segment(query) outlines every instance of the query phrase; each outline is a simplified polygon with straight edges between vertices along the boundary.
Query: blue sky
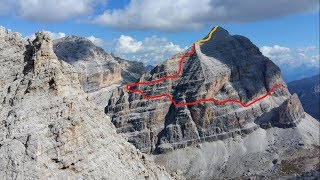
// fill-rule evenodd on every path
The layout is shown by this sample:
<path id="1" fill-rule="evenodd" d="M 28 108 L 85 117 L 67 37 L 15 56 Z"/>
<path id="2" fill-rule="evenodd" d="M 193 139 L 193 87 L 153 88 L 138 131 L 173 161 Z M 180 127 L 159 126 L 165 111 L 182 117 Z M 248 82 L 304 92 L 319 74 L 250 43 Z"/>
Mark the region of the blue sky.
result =
<path id="1" fill-rule="evenodd" d="M 319 72 L 319 0 L 302 1 L 298 0 L 271 0 L 266 2 L 251 0 L 245 0 L 236 2 L 231 0 L 178 0 L 174 1 L 164 0 L 159 2 L 151 0 L 71 0 L 65 2 L 56 0 L 45 0 L 41 1 L 27 0 L 0 0 L 0 24 L 6 28 L 21 33 L 23 37 L 31 37 L 33 33 L 39 30 L 50 31 L 55 38 L 67 35 L 76 35 L 87 37 L 96 44 L 117 55 L 130 60 L 135 60 L 154 65 L 189 46 L 194 42 L 206 36 L 213 26 L 219 25 L 226 29 L 232 34 L 239 34 L 247 37 L 260 48 L 263 53 L 287 71 L 291 68 L 295 70 L 300 66 L 307 66 L 308 71 L 297 77 L 286 79 L 291 80 L 314 74 Z"/>
<path id="2" fill-rule="evenodd" d="M 319 45 L 319 15 L 316 13 L 300 13 L 302 14 L 293 15 L 286 17 L 282 17 L 278 19 L 265 20 L 256 22 L 242 23 L 216 23 L 212 22 L 212 27 L 209 25 L 200 30 L 194 31 L 190 30 L 179 32 L 161 32 L 154 30 L 143 31 L 131 30 L 121 30 L 88 23 L 83 23 L 73 20 L 67 20 L 62 22 L 52 23 L 42 23 L 31 20 L 27 20 L 15 17 L 6 16 L 1 18 L 0 21 L 1 25 L 14 31 L 20 32 L 24 37 L 42 29 L 54 32 L 63 32 L 68 35 L 77 35 L 86 37 L 92 35 L 103 39 L 107 41 L 111 41 L 123 34 L 132 36 L 136 39 L 144 39 L 142 38 L 155 35 L 161 37 L 165 37 L 176 44 L 179 44 L 183 46 L 188 46 L 199 39 L 203 37 L 210 31 L 213 26 L 219 25 L 226 29 L 232 34 L 239 34 L 247 37 L 258 46 L 280 44 L 289 47 L 293 47 L 315 45 Z M 126 0 L 121 0 L 116 4 L 116 8 L 124 4 L 119 4 L 120 1 L 126 2 Z"/>

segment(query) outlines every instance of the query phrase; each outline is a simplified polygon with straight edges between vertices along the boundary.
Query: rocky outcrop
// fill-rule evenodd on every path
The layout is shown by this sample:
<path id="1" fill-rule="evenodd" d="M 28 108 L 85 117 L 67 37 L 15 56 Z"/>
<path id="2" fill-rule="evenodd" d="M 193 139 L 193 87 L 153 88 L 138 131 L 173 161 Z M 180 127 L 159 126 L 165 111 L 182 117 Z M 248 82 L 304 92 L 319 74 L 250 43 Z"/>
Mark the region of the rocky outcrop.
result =
<path id="1" fill-rule="evenodd" d="M 274 108 L 270 111 L 257 118 L 254 123 L 261 125 L 259 126 L 266 129 L 273 127 L 288 128 L 295 127 L 300 123 L 301 119 L 305 117 L 305 113 L 297 94 L 293 94 L 287 99 L 278 107 Z"/>
<path id="2" fill-rule="evenodd" d="M 286 88 L 277 88 L 271 95 L 249 107 L 245 108 L 235 103 L 230 103 L 223 105 L 216 105 L 213 101 L 190 106 L 176 107 L 166 98 L 147 100 L 137 93 L 128 93 L 123 87 L 114 91 L 105 112 L 110 116 L 118 131 L 127 135 L 129 141 L 144 152 L 149 153 L 164 153 L 176 149 L 198 144 L 202 142 L 209 142 L 247 134 L 257 129 L 259 125 L 256 120 L 265 114 L 280 106 L 291 95 Z M 245 103 L 249 102 L 263 95 L 276 84 L 284 84 L 280 70 L 271 60 L 261 54 L 258 48 L 245 37 L 237 35 L 232 36 L 222 28 L 218 28 L 209 41 L 196 46 L 196 52 L 184 60 L 182 74 L 177 79 L 171 79 L 151 85 L 139 85 L 139 89 L 147 95 L 157 95 L 165 93 L 169 93 L 177 103 L 192 102 L 201 99 L 207 99 L 213 97 L 219 100 L 238 99 Z M 177 73 L 179 59 L 185 53 L 180 53 L 156 67 L 149 73 L 143 75 L 140 81 L 149 81 Z M 296 118 L 295 115 L 289 118 Z"/>
<path id="3" fill-rule="evenodd" d="M 114 59 L 119 63 L 122 71 L 121 72 L 122 80 L 123 84 L 132 83 L 137 82 L 140 78 L 144 72 L 146 72 L 142 62 L 132 61 L 125 60 L 118 57 L 116 57 L 111 54 Z"/>
<path id="4" fill-rule="evenodd" d="M 304 112 L 304 110 L 298 97 L 297 94 L 295 94 L 291 96 L 279 107 L 278 116 L 278 118 L 276 122 L 274 123 L 279 126 L 289 127 L 296 126 L 305 115 Z"/>
<path id="5" fill-rule="evenodd" d="M 170 175 L 166 173 L 164 169 L 154 164 L 152 160 L 129 144 L 122 136 L 117 134 L 109 118 L 104 114 L 93 104 L 88 101 L 86 95 L 83 91 L 79 81 L 78 72 L 69 64 L 58 60 L 53 52 L 52 43 L 49 35 L 41 32 L 36 34 L 36 39 L 32 42 L 25 43 L 18 34 L 7 32 L 1 26 L 0 31 L 0 129 L 0 176 L 4 179 L 171 179 Z"/>
<path id="6" fill-rule="evenodd" d="M 106 53 L 102 48 L 96 46 L 89 40 L 85 38 L 74 36 L 69 36 L 54 41 L 54 51 L 57 55 L 59 60 L 62 60 L 69 63 L 74 66 L 79 75 L 81 85 L 86 92 L 93 92 L 117 83 L 128 83 L 137 81 L 144 72 L 144 68 L 142 63 L 131 61 L 127 61 L 120 58 L 115 57 L 111 54 Z"/>

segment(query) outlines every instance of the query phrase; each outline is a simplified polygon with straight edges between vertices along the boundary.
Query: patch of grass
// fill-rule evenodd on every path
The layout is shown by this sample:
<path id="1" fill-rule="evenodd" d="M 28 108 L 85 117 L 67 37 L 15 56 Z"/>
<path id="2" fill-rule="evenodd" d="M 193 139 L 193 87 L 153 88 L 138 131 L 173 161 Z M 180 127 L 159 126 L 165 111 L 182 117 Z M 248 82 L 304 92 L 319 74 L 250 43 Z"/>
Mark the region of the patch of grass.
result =
<path id="1" fill-rule="evenodd" d="M 287 174 L 297 173 L 301 173 L 302 172 L 298 165 L 291 163 L 287 161 L 282 161 L 281 164 L 281 171 Z"/>

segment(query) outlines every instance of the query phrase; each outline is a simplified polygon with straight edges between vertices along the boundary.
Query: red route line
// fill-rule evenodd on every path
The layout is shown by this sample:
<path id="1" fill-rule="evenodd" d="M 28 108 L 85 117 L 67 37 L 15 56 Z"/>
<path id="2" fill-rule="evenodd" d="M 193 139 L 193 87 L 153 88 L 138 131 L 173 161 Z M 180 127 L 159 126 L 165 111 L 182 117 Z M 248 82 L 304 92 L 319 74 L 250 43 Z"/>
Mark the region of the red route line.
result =
<path id="1" fill-rule="evenodd" d="M 282 84 L 276 84 L 270 88 L 270 90 L 266 93 L 258 98 L 257 98 L 246 104 L 237 99 L 229 99 L 222 101 L 220 101 L 214 98 L 205 99 L 201 99 L 193 102 L 179 103 L 178 103 L 174 100 L 173 99 L 171 95 L 166 93 L 158 95 L 149 96 L 139 89 L 133 90 L 130 88 L 139 85 L 148 85 L 164 81 L 168 79 L 173 79 L 179 77 L 182 71 L 182 65 L 185 58 L 195 53 L 195 44 L 194 42 L 192 49 L 188 52 L 184 54 L 181 58 L 179 62 L 179 67 L 177 73 L 173 75 L 166 76 L 162 78 L 156 80 L 139 82 L 132 84 L 127 84 L 126 87 L 127 91 L 133 93 L 138 93 L 142 95 L 144 99 L 155 99 L 159 98 L 166 97 L 177 107 L 179 107 L 189 105 L 194 105 L 205 102 L 213 102 L 218 105 L 222 105 L 228 103 L 237 103 L 241 105 L 243 107 L 248 107 L 261 100 L 272 94 L 276 89 L 282 87 L 282 88 L 286 88 L 288 87 Z"/>

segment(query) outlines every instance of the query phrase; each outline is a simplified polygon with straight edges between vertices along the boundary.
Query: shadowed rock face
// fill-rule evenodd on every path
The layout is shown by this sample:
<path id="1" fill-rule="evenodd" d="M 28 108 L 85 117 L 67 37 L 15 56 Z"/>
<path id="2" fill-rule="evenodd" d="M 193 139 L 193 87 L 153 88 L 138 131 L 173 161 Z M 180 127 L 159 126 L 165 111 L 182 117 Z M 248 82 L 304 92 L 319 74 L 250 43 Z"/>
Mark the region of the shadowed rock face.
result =
<path id="1" fill-rule="evenodd" d="M 303 107 L 306 112 L 315 118 L 319 120 L 320 120 L 320 74 L 319 74 L 312 77 L 306 78 L 288 83 L 288 87 L 290 92 L 292 93 L 296 93 L 301 101 Z"/>
<path id="2" fill-rule="evenodd" d="M 105 112 L 112 117 L 112 121 L 119 132 L 127 134 L 130 142 L 143 151 L 149 153 L 164 153 L 177 148 L 182 148 L 199 142 L 221 140 L 241 134 L 247 134 L 257 129 L 258 125 L 254 123 L 256 119 L 282 104 L 291 94 L 285 89 L 278 89 L 270 96 L 249 107 L 245 108 L 232 102 L 225 105 L 216 105 L 212 102 L 198 104 L 192 106 L 176 107 L 166 98 L 146 100 L 138 93 L 128 94 L 124 88 L 120 88 L 114 91 Z M 139 88 L 148 95 L 157 95 L 169 92 L 177 103 L 192 102 L 200 99 L 215 98 L 219 100 L 238 99 L 246 103 L 265 94 L 274 84 L 284 84 L 280 70 L 272 61 L 262 55 L 258 48 L 245 37 L 237 35 L 232 36 L 222 28 L 218 28 L 209 41 L 196 47 L 196 53 L 185 59 L 182 73 L 178 79 L 171 79 L 152 85 L 140 85 Z M 179 53 L 163 63 L 157 66 L 149 73 L 143 75 L 139 81 L 149 81 L 177 73 L 179 59 L 185 53 Z"/>
<path id="3" fill-rule="evenodd" d="M 125 83 L 136 82 L 144 72 L 144 68 L 142 63 L 131 61 L 127 61 L 120 58 L 115 57 L 111 54 L 106 53 L 102 48 L 96 46 L 88 39 L 75 36 L 68 36 L 54 41 L 54 51 L 57 55 L 59 59 L 69 63 L 74 66 L 77 71 L 79 75 L 81 85 L 86 92 L 92 92 L 111 85 L 117 83 Z"/>
<path id="4" fill-rule="evenodd" d="M 263 128 L 266 129 L 273 127 L 287 128 L 296 127 L 296 125 L 300 122 L 302 118 L 305 118 L 305 113 L 297 94 L 293 94 L 287 99 L 278 107 L 274 108 L 270 111 L 264 114 L 255 120 L 255 123 L 261 125 L 259 126 Z"/>
<path id="5" fill-rule="evenodd" d="M 276 122 L 274 123 L 286 126 L 295 126 L 297 122 L 299 122 L 304 116 L 304 110 L 298 97 L 297 94 L 295 94 L 289 97 L 279 108 L 278 114 L 278 118 Z"/>

